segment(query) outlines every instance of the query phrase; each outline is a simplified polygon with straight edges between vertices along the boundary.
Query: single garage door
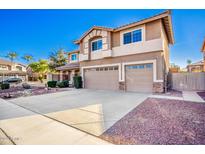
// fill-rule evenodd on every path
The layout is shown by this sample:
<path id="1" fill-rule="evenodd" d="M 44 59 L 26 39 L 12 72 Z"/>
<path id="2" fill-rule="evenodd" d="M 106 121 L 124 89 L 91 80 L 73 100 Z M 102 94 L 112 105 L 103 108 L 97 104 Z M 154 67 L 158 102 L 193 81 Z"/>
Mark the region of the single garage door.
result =
<path id="1" fill-rule="evenodd" d="M 119 88 L 118 75 L 119 77 L 118 68 L 119 67 L 115 66 L 113 67 L 104 67 L 88 69 L 85 69 L 84 80 L 85 84 L 85 88 L 92 89 L 112 90 L 118 90 Z"/>
<path id="2" fill-rule="evenodd" d="M 153 82 L 153 65 L 151 64 L 141 64 L 137 65 L 132 65 L 126 66 L 126 89 L 127 91 L 142 92 L 152 92 Z"/>

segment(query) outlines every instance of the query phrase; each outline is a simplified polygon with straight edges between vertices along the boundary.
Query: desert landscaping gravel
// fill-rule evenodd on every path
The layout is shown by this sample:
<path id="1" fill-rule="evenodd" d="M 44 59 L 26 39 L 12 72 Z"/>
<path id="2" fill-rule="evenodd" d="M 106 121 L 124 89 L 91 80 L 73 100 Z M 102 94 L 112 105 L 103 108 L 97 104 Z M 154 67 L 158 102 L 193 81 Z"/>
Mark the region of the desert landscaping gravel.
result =
<path id="1" fill-rule="evenodd" d="M 197 92 L 198 95 L 204 100 L 205 100 L 205 92 Z"/>
<path id="2" fill-rule="evenodd" d="M 115 144 L 205 144 L 205 104 L 201 103 L 189 102 L 177 100 L 172 100 L 153 98 L 147 98 L 143 103 L 138 106 L 116 123 L 99 137 Z"/>
<path id="3" fill-rule="evenodd" d="M 0 90 L 0 98 L 5 99 L 11 99 L 20 97 L 24 97 L 38 95 L 53 93 L 59 92 L 66 91 L 69 89 L 67 88 L 51 88 L 49 91 L 47 88 L 43 87 L 31 87 L 31 89 L 25 89 L 21 86 L 16 86 L 18 87 L 11 87 L 10 89 Z M 8 96 L 9 94 L 9 98 Z"/>

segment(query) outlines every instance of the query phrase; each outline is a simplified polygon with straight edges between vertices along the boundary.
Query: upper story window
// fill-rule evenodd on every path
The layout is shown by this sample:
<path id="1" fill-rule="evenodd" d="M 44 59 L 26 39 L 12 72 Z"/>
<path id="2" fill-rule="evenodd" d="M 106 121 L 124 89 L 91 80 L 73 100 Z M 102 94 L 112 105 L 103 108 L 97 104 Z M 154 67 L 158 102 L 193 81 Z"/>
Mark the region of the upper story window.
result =
<path id="1" fill-rule="evenodd" d="M 142 41 L 142 30 L 140 29 L 138 30 L 137 30 L 123 34 L 123 44 L 129 44 L 130 43 Z"/>
<path id="2" fill-rule="evenodd" d="M 102 48 L 102 39 L 99 39 L 91 42 L 91 47 L 92 51 L 95 51 L 103 49 Z"/>
<path id="3" fill-rule="evenodd" d="M 16 68 L 18 71 L 22 71 L 22 67 L 20 66 L 16 66 Z"/>
<path id="4" fill-rule="evenodd" d="M 76 61 L 77 59 L 77 54 L 72 54 L 71 57 L 71 61 Z"/>
<path id="5" fill-rule="evenodd" d="M 8 70 L 8 67 L 4 65 L 0 65 L 0 70 Z"/>

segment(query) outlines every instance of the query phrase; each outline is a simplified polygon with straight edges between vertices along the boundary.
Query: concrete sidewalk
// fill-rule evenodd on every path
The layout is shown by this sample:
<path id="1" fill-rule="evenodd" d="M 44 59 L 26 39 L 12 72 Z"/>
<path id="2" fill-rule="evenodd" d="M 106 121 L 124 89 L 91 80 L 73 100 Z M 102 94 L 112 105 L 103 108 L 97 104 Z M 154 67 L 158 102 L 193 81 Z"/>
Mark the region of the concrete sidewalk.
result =
<path id="1" fill-rule="evenodd" d="M 198 92 L 192 91 L 183 91 L 183 97 L 185 101 L 200 102 L 205 102 L 197 93 Z"/>
<path id="2" fill-rule="evenodd" d="M 171 96 L 155 95 L 151 95 L 148 97 L 153 98 L 157 98 L 166 99 L 177 100 L 181 100 L 195 102 L 205 103 L 205 101 L 196 93 L 198 92 L 192 91 L 183 91 L 182 93 L 182 97 Z"/>
<path id="3" fill-rule="evenodd" d="M 1 104 L 2 111 L 10 113 L 9 112 L 9 108 L 11 108 L 11 115 L 7 114 L 6 119 L 4 116 L 4 120 L 0 120 L 0 127 L 15 144 L 41 144 L 45 145 L 52 144 L 106 144 L 111 144 L 99 138 L 69 126 L 64 124 L 48 118 L 42 115 L 37 114 L 33 113 L 30 111 L 22 108 L 13 104 L 7 102 L 1 99 L 0 100 L 0 106 Z M 9 141 L 5 134 L 1 131 L 0 134 L 0 138 L 2 139 L 1 144 L 11 144 L 11 141 Z M 16 112 L 14 112 L 14 109 L 16 109 Z M 18 118 L 13 118 L 16 116 Z"/>

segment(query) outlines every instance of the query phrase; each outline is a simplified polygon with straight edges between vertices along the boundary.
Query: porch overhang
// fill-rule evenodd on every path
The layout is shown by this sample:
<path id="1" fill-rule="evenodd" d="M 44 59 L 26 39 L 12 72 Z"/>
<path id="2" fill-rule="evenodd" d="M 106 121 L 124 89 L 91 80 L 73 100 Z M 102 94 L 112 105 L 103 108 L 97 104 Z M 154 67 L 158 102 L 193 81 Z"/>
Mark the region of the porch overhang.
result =
<path id="1" fill-rule="evenodd" d="M 76 70 L 80 69 L 80 67 L 79 63 L 70 63 L 68 64 L 67 64 L 63 66 L 57 67 L 56 70 L 59 71 L 63 71 Z"/>
<path id="2" fill-rule="evenodd" d="M 28 72 L 20 71 L 13 71 L 5 70 L 1 70 L 0 73 L 0 75 L 23 75 L 24 76 L 25 75 L 26 77 L 27 73 Z"/>

